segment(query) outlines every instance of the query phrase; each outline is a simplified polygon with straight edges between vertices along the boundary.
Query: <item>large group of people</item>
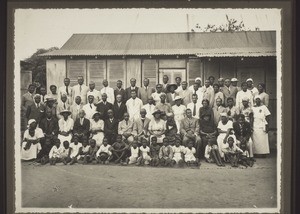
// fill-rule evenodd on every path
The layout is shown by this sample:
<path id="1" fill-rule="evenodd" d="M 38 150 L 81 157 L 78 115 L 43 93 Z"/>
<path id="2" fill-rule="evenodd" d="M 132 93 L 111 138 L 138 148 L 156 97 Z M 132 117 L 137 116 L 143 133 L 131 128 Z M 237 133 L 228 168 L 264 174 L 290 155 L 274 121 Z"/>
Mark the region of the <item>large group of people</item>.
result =
<path id="1" fill-rule="evenodd" d="M 45 87 L 36 88 L 35 84 L 30 84 L 27 93 L 22 96 L 22 108 L 26 113 L 24 118 L 29 128 L 24 132 L 21 146 L 21 160 L 33 160 L 41 164 L 62 162 L 66 164 L 82 163 L 87 164 L 92 162 L 102 164 L 113 163 L 159 166 L 200 166 L 200 159 L 222 166 L 229 162 L 233 168 L 240 164 L 247 166 L 253 166 L 256 157 L 265 157 L 269 154 L 268 129 L 268 122 L 270 114 L 268 108 L 269 96 L 265 91 L 265 84 L 259 83 L 256 88 L 251 77 L 238 87 L 238 80 L 234 78 L 219 78 L 216 82 L 213 76 L 205 80 L 203 85 L 200 77 L 196 78 L 193 84 L 188 87 L 187 81 L 182 81 L 180 77 L 175 77 L 175 83 L 169 83 L 169 77 L 165 75 L 161 84 L 157 84 L 155 88 L 149 86 L 149 79 L 145 78 L 142 87 L 136 87 L 136 79 L 132 78 L 127 89 L 122 88 L 122 81 L 118 79 L 115 89 L 109 86 L 108 81 L 104 79 L 102 88 L 99 92 L 92 81 L 86 87 L 83 76 L 78 76 L 78 84 L 71 87 L 69 78 L 64 79 L 64 86 L 50 85 L 48 94 Z"/>

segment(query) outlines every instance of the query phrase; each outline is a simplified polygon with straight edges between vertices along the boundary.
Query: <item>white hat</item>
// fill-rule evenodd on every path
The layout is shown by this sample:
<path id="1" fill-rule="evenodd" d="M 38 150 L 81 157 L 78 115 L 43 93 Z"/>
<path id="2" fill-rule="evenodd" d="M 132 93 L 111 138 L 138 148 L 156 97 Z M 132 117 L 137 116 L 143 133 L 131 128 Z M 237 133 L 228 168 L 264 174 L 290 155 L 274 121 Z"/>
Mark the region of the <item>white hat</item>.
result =
<path id="1" fill-rule="evenodd" d="M 199 80 L 202 82 L 202 79 L 200 77 L 196 77 L 198 78 L 195 78 L 195 83 L 198 79 Z"/>
<path id="2" fill-rule="evenodd" d="M 232 77 L 231 82 L 237 82 L 239 80 L 237 78 L 233 78 Z"/>
<path id="3" fill-rule="evenodd" d="M 223 116 L 227 117 L 227 113 L 223 112 L 221 113 L 220 114 L 221 118 Z"/>
<path id="4" fill-rule="evenodd" d="M 223 81 L 225 79 L 221 77 L 217 80 L 219 81 Z"/>
<path id="5" fill-rule="evenodd" d="M 179 96 L 176 96 L 174 99 L 174 101 L 183 99 Z"/>
<path id="6" fill-rule="evenodd" d="M 34 119 L 30 119 L 28 122 L 28 126 L 34 122 L 36 122 L 36 120 Z"/>
<path id="7" fill-rule="evenodd" d="M 248 82 L 249 81 L 253 82 L 253 79 L 251 78 L 249 78 L 245 81 Z"/>

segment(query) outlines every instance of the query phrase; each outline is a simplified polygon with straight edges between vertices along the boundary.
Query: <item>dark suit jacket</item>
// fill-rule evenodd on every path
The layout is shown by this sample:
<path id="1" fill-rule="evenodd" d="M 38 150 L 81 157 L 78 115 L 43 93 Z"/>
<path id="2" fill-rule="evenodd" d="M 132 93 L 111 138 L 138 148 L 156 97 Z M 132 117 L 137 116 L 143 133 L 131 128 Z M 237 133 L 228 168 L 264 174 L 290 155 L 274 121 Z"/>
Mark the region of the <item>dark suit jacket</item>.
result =
<path id="1" fill-rule="evenodd" d="M 83 121 L 83 125 L 80 124 L 80 118 L 77 118 L 74 123 L 73 131 L 74 135 L 76 133 L 80 134 L 83 133 L 84 135 L 84 136 L 88 137 L 88 135 L 90 128 L 90 121 L 88 119 L 84 118 Z"/>
<path id="2" fill-rule="evenodd" d="M 148 100 L 151 95 L 151 94 L 155 92 L 155 89 L 151 87 L 148 87 L 146 92 L 146 89 L 144 87 L 140 87 L 142 88 L 139 88 L 139 96 L 143 103 L 143 105 L 147 104 L 148 102 Z"/>
<path id="3" fill-rule="evenodd" d="M 37 106 L 34 104 L 36 103 L 34 103 L 29 106 L 28 107 L 26 113 L 26 117 L 28 120 L 33 119 L 35 119 L 38 124 L 43 116 L 44 116 L 45 112 L 46 109 L 44 105 L 40 103 L 38 109 Z"/>
<path id="4" fill-rule="evenodd" d="M 95 104 L 96 108 L 96 112 L 97 111 L 101 113 L 101 119 L 104 120 L 108 118 L 107 112 L 109 109 L 113 109 L 113 105 L 111 103 L 107 102 L 106 101 L 106 105 L 102 102 L 98 102 L 100 103 Z"/>
<path id="5" fill-rule="evenodd" d="M 176 133 L 177 135 L 178 130 L 177 126 L 175 122 L 175 121 L 171 123 L 167 122 L 166 123 L 166 130 L 165 135 L 171 137 L 175 137 Z M 169 128 L 169 126 L 173 125 L 172 126 L 174 127 Z"/>
<path id="6" fill-rule="evenodd" d="M 116 135 L 117 135 L 118 131 L 118 127 L 119 121 L 117 119 L 113 119 L 112 123 L 109 119 L 106 119 L 104 122 L 104 132 L 105 136 Z"/>
<path id="7" fill-rule="evenodd" d="M 57 118 L 53 117 L 48 122 L 47 118 L 44 118 L 40 121 L 39 126 L 43 131 L 45 133 L 48 135 L 52 134 L 53 133 L 55 134 L 53 135 L 58 135 L 59 128 L 58 123 L 58 122 Z"/>
<path id="8" fill-rule="evenodd" d="M 131 98 L 131 87 L 127 88 L 125 90 L 125 97 L 126 101 Z M 139 97 L 140 98 L 139 92 L 139 88 L 137 87 L 135 87 L 135 90 L 138 98 Z"/>
<path id="9" fill-rule="evenodd" d="M 116 99 L 117 94 L 118 95 L 122 95 L 122 102 L 124 102 L 125 104 L 126 100 L 126 96 L 125 91 L 123 88 L 120 90 L 115 89 L 114 91 L 115 101 Z"/>
<path id="10" fill-rule="evenodd" d="M 118 120 L 119 121 L 123 120 L 124 113 L 128 112 L 127 111 L 127 106 L 123 103 L 121 103 L 120 108 L 117 103 L 118 102 L 115 102 L 112 109 L 113 109 L 114 114 L 114 118 Z"/>
<path id="11" fill-rule="evenodd" d="M 238 122 L 234 122 L 233 124 L 233 128 L 235 135 L 238 140 L 239 140 L 241 136 L 242 137 L 250 138 L 252 131 L 251 126 L 249 122 L 245 121 L 246 122 L 242 124 L 243 128 L 242 129 L 244 130 L 241 130 L 240 126 Z"/>

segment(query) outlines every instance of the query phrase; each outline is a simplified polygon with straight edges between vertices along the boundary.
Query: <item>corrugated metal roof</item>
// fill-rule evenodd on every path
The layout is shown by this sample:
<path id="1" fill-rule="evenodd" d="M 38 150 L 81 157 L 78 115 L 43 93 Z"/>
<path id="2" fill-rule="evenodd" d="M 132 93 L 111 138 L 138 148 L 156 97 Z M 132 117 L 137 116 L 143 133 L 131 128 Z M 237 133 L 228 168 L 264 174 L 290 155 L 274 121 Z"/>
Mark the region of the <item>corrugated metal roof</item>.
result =
<path id="1" fill-rule="evenodd" d="M 194 32 L 188 33 L 137 33 L 127 34 L 123 33 L 117 34 L 73 34 L 69 40 L 58 50 L 43 54 L 40 56 L 110 56 L 143 55 L 186 55 L 209 56 L 276 56 L 276 31 L 249 31 L 247 32 L 227 32 L 205 33 L 198 33 Z"/>

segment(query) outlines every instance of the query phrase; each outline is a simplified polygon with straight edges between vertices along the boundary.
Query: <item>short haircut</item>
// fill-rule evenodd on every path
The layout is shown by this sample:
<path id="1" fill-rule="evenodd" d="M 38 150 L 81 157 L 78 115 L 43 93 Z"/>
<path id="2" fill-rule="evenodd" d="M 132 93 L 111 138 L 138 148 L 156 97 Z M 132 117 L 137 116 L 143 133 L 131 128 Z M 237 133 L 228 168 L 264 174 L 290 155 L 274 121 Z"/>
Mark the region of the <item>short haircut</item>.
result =
<path id="1" fill-rule="evenodd" d="M 215 77 L 213 76 L 209 76 L 208 79 L 212 78 L 215 79 Z"/>
<path id="2" fill-rule="evenodd" d="M 117 80 L 117 84 L 118 82 L 122 83 L 122 81 L 121 80 Z"/>
<path id="3" fill-rule="evenodd" d="M 228 97 L 227 100 L 227 102 L 230 100 L 234 101 L 235 100 L 231 97 Z"/>
<path id="4" fill-rule="evenodd" d="M 218 86 L 216 87 L 220 88 L 220 85 L 218 83 L 214 83 L 213 86 L 213 87 Z"/>
<path id="5" fill-rule="evenodd" d="M 247 87 L 247 82 L 243 82 L 242 81 L 241 86 L 246 85 Z"/>
<path id="6" fill-rule="evenodd" d="M 31 87 L 36 87 L 36 85 L 34 84 L 29 84 L 28 89 Z"/>
<path id="7" fill-rule="evenodd" d="M 54 87 L 54 88 L 58 88 L 57 87 L 56 85 L 50 85 L 49 89 L 50 87 L 50 89 Z"/>
<path id="8" fill-rule="evenodd" d="M 198 95 L 196 94 L 192 94 L 192 97 L 197 97 L 198 99 Z"/>
<path id="9" fill-rule="evenodd" d="M 203 102 L 207 102 L 208 106 L 209 104 L 209 100 L 207 99 L 203 99 L 202 102 L 203 105 Z"/>
<path id="10" fill-rule="evenodd" d="M 181 81 L 181 77 L 176 77 L 175 80 L 180 79 Z"/>

